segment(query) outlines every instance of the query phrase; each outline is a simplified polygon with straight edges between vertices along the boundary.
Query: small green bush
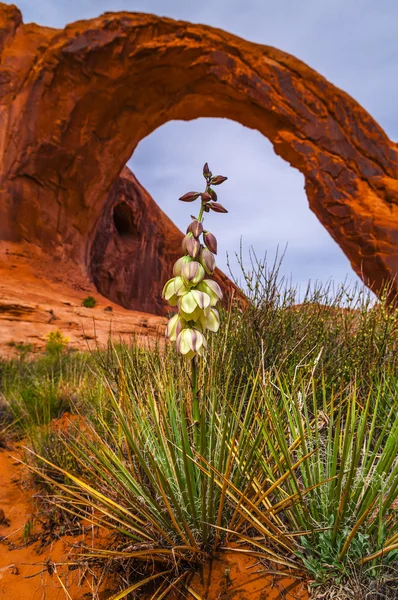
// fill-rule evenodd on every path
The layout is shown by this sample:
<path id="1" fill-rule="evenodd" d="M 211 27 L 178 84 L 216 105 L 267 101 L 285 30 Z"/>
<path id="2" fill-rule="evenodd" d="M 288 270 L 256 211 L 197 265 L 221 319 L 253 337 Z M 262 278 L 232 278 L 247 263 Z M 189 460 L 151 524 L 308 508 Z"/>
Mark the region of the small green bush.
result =
<path id="1" fill-rule="evenodd" d="M 22 342 L 18 343 L 14 342 L 9 342 L 8 345 L 10 348 L 14 348 L 18 353 L 20 359 L 23 360 L 27 357 L 28 354 L 32 353 L 34 348 L 33 345 L 34 344 Z"/>
<path id="2" fill-rule="evenodd" d="M 69 338 L 63 335 L 61 331 L 57 330 L 49 333 L 46 337 L 47 342 L 46 345 L 46 353 L 53 354 L 57 355 L 62 353 L 66 348 L 70 340 Z"/>
<path id="3" fill-rule="evenodd" d="M 94 308 L 97 304 L 97 303 L 96 299 L 92 296 L 88 296 L 82 301 L 82 305 L 87 308 Z"/>

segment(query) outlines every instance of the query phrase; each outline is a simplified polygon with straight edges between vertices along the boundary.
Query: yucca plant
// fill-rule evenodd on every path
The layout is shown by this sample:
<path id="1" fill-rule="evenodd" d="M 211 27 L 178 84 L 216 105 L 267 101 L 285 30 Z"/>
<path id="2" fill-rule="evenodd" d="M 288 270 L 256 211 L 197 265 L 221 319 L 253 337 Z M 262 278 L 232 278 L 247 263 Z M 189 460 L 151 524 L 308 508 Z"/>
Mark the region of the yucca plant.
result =
<path id="1" fill-rule="evenodd" d="M 327 579 L 338 579 L 349 575 L 365 563 L 376 569 L 398 560 L 398 521 L 396 507 L 398 495 L 398 389 L 386 383 L 374 388 L 363 403 L 358 397 L 355 384 L 331 395 L 323 387 L 323 404 L 321 409 L 312 376 L 306 383 L 300 376 L 299 383 L 263 378 L 261 400 L 257 404 L 257 414 L 248 413 L 252 422 L 246 426 L 257 432 L 253 446 L 261 461 L 264 480 L 254 484 L 261 491 L 265 480 L 273 481 L 290 474 L 281 485 L 272 491 L 273 507 L 269 509 L 264 505 L 264 510 L 273 510 L 278 506 L 283 508 L 284 522 L 290 532 L 302 533 L 299 539 L 302 547 L 297 554 L 318 584 Z"/>
<path id="2" fill-rule="evenodd" d="M 252 489 L 263 480 L 260 453 L 246 414 L 257 413 L 258 380 L 242 382 L 239 375 L 228 371 L 229 355 L 224 350 L 223 378 L 212 366 L 215 356 L 214 347 L 210 342 L 207 363 L 203 361 L 207 331 L 217 332 L 221 320 L 214 306 L 222 296 L 219 286 L 204 275 L 214 273 L 216 241 L 213 235 L 203 230 L 203 214 L 208 211 L 227 212 L 217 201 L 211 186 L 222 183 L 226 178 L 213 176 L 205 164 L 206 191 L 201 194 L 193 192 L 181 197 L 185 201 L 201 197 L 201 207 L 198 218 L 191 223 L 183 243 L 184 256 L 174 266 L 174 278 L 165 284 L 164 296 L 179 312 L 169 320 L 166 336 L 176 343 L 177 354 L 171 349 L 149 351 L 137 361 L 137 351 L 113 350 L 113 360 L 108 363 L 102 379 L 113 416 L 104 418 L 102 412 L 64 437 L 65 451 L 73 457 L 74 468 L 69 470 L 44 456 L 34 455 L 38 462 L 32 470 L 57 491 L 55 502 L 70 512 L 115 533 L 113 548 L 91 550 L 84 559 L 131 561 L 146 565 L 141 577 L 115 596 L 118 600 L 156 578 L 161 582 L 154 597 L 162 598 L 176 585 L 184 585 L 189 590 L 188 580 L 192 568 L 208 560 L 227 538 L 248 544 L 242 551 L 254 553 L 290 569 L 300 569 L 294 555 L 296 546 L 278 513 L 263 514 L 250 498 L 259 492 Z M 272 483 L 273 490 L 292 475 L 288 471 Z M 198 240 L 202 234 L 205 246 Z M 200 370 L 198 358 L 203 360 Z M 191 362 L 191 373 L 186 372 Z"/>
<path id="3" fill-rule="evenodd" d="M 57 490 L 56 504 L 115 533 L 109 552 L 100 548 L 84 554 L 94 560 L 112 561 L 128 572 L 128 564 L 142 563 L 141 578 L 126 588 L 131 590 L 159 575 L 159 595 L 173 584 L 189 586 L 190 573 L 218 550 L 225 548 L 255 553 L 288 569 L 304 566 L 317 582 L 347 577 L 361 564 L 374 572 L 395 560 L 398 528 L 393 506 L 397 496 L 397 446 L 397 386 L 387 382 L 375 388 L 364 405 L 358 400 L 355 385 L 329 394 L 325 385 L 321 391 L 322 409 L 311 372 L 290 382 L 260 368 L 249 381 L 230 372 L 227 381 L 223 375 L 232 357 L 226 350 L 222 372 L 212 366 L 220 347 L 211 342 L 208 351 L 208 367 L 201 374 L 201 441 L 197 449 L 190 403 L 191 389 L 190 373 L 172 348 L 143 352 L 138 347 L 116 349 L 101 382 L 104 390 L 101 410 L 93 411 L 87 422 L 62 437 L 72 470 L 48 459 L 35 472 Z M 151 556 L 160 570 L 147 572 L 147 562 Z M 370 414 L 371 403 L 377 409 Z"/>
<path id="4" fill-rule="evenodd" d="M 114 598 L 121 598 L 155 577 L 159 577 L 158 597 L 176 585 L 189 587 L 189 575 L 228 540 L 244 542 L 246 546 L 240 551 L 253 553 L 289 569 L 300 571 L 300 564 L 294 556 L 296 545 L 279 514 L 262 514 L 251 500 L 255 483 L 261 481 L 259 450 L 253 441 L 246 414 L 257 410 L 258 382 L 243 385 L 232 377 L 221 389 L 211 366 L 201 377 L 200 441 L 198 447 L 190 403 L 191 381 L 182 364 L 177 380 L 168 374 L 168 361 L 177 359 L 175 352 L 167 351 L 155 361 L 148 356 L 146 367 L 149 376 L 140 378 L 130 353 L 117 351 L 115 360 L 119 362 L 118 383 L 108 378 L 103 379 L 113 416 L 112 420 L 80 425 L 63 436 L 66 452 L 73 458 L 74 470 L 68 470 L 41 455 L 31 467 L 55 491 L 54 501 L 67 511 L 114 533 L 112 544 L 109 548 L 86 550 L 84 560 L 113 560 L 115 564 L 142 564 L 141 579 L 134 581 Z M 288 472 L 273 482 L 275 488 L 292 475 Z M 212 360 L 212 350 L 210 346 L 208 361 Z"/>

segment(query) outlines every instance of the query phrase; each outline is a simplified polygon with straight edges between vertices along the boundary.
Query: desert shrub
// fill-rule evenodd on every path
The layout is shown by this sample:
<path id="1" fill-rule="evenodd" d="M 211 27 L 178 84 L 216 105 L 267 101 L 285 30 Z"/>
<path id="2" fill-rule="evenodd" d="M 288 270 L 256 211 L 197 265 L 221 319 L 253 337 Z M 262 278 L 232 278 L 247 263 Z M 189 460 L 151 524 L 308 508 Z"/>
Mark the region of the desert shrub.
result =
<path id="1" fill-rule="evenodd" d="M 97 300 L 92 296 L 87 296 L 87 297 L 83 299 L 82 304 L 84 307 L 89 308 L 94 308 L 97 304 Z"/>
<path id="2" fill-rule="evenodd" d="M 96 381 L 90 368 L 90 363 L 94 363 L 96 354 L 88 355 L 76 353 L 61 353 L 57 351 L 38 355 L 32 360 L 20 357 L 7 361 L 0 361 L 0 395 L 15 418 L 15 427 L 24 435 L 29 435 L 30 428 L 47 424 L 67 411 L 74 411 L 77 406 L 82 395 L 87 399 L 87 410 L 89 406 L 89 399 L 93 393 L 97 394 Z"/>
<path id="3" fill-rule="evenodd" d="M 62 353 L 66 349 L 70 339 L 62 334 L 62 332 L 58 330 L 51 332 L 47 334 L 46 339 L 46 344 L 45 349 L 48 354 L 58 355 Z"/>
<path id="4" fill-rule="evenodd" d="M 240 257 L 242 273 L 241 280 L 236 276 L 235 281 L 241 285 L 249 299 L 246 305 L 235 301 L 222 315 L 228 334 L 227 339 L 216 339 L 215 343 L 232 348 L 230 369 L 245 372 L 248 377 L 261 361 L 266 370 L 275 368 L 281 376 L 288 375 L 293 379 L 299 371 L 313 369 L 318 390 L 325 384 L 330 392 L 335 388 L 343 388 L 355 379 L 359 394 L 367 395 L 374 381 L 396 376 L 398 372 L 398 309 L 387 305 L 388 288 L 380 301 L 374 301 L 369 291 L 363 285 L 350 288 L 341 284 L 336 290 L 331 284 L 324 286 L 320 284 L 309 285 L 301 301 L 297 289 L 290 285 L 279 274 L 281 263 L 277 258 L 271 265 L 252 254 L 252 265 L 250 270 L 246 270 Z"/>

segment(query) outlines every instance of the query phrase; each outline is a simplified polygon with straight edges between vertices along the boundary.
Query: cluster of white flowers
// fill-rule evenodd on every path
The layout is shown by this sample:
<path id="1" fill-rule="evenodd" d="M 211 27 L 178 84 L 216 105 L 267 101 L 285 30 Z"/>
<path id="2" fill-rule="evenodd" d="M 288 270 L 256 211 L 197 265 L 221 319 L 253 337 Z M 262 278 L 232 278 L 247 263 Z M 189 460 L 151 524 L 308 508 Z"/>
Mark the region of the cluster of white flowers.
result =
<path id="1" fill-rule="evenodd" d="M 222 297 L 221 287 L 213 280 L 205 277 L 214 273 L 215 265 L 215 255 L 217 251 L 217 241 L 214 235 L 202 228 L 203 213 L 212 210 L 216 212 L 227 212 L 223 206 L 216 202 L 217 196 L 210 186 L 222 183 L 226 178 L 221 176 L 213 177 L 206 162 L 203 172 L 207 182 L 206 191 L 202 194 L 198 192 L 190 192 L 181 197 L 181 201 L 190 202 L 200 197 L 202 202 L 199 218 L 193 220 L 189 226 L 182 245 L 184 255 L 177 260 L 173 268 L 174 277 L 165 284 L 162 296 L 168 301 L 171 306 L 177 306 L 178 312 L 169 321 L 166 328 L 166 336 L 172 341 L 176 341 L 177 350 L 188 359 L 192 359 L 197 355 L 203 355 L 207 346 L 205 331 L 217 332 L 220 325 L 220 318 L 215 306 Z"/>

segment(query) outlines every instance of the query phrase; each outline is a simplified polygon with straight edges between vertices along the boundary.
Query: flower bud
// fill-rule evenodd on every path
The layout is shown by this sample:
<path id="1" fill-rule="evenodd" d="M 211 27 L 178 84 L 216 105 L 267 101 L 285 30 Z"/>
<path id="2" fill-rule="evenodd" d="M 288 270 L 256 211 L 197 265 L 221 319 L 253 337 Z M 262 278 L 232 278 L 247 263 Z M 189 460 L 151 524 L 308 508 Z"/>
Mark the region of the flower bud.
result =
<path id="1" fill-rule="evenodd" d="M 217 254 L 217 240 L 213 234 L 207 231 L 204 231 L 203 238 L 204 242 L 206 246 L 213 254 Z"/>
<path id="2" fill-rule="evenodd" d="M 209 295 L 205 292 L 193 289 L 188 292 L 188 293 L 183 295 L 180 300 L 180 307 L 183 312 L 189 315 L 195 312 L 198 307 L 202 310 L 208 308 L 211 304 L 211 299 Z"/>
<path id="3" fill-rule="evenodd" d="M 200 262 L 207 274 L 211 274 L 214 272 L 215 266 L 215 260 L 214 256 L 210 250 L 206 248 L 202 248 L 200 254 Z"/>
<path id="4" fill-rule="evenodd" d="M 189 254 L 192 258 L 196 258 L 198 255 L 200 251 L 200 247 L 201 245 L 199 241 L 194 237 L 192 232 L 190 232 L 184 237 L 183 241 L 182 246 L 183 251 Z"/>
<path id="5" fill-rule="evenodd" d="M 167 301 L 174 293 L 174 278 L 173 278 L 169 280 L 168 280 L 164 286 L 162 293 L 162 297 L 166 299 Z"/>
<path id="6" fill-rule="evenodd" d="M 220 286 L 214 280 L 206 279 L 198 284 L 197 289 L 198 290 L 204 293 L 210 297 L 210 303 L 212 307 L 216 305 L 218 301 L 222 299 L 223 295 Z"/>
<path id="7" fill-rule="evenodd" d="M 191 256 L 187 255 L 185 255 L 177 260 L 173 267 L 173 275 L 176 276 L 180 276 L 181 274 L 181 270 L 183 266 L 184 265 L 192 261 L 193 260 Z"/>
<path id="8" fill-rule="evenodd" d="M 200 193 L 198 192 L 188 192 L 178 199 L 181 201 L 187 202 L 191 202 L 195 200 L 199 197 Z"/>
<path id="9" fill-rule="evenodd" d="M 175 290 L 175 279 L 173 278 L 166 282 L 162 292 L 162 297 L 168 301 L 171 306 L 175 306 L 176 305 L 178 301 L 178 297 Z"/>
<path id="10" fill-rule="evenodd" d="M 208 202 L 212 200 L 212 199 L 211 195 L 207 192 L 205 192 L 201 194 L 201 198 L 203 202 Z"/>
<path id="11" fill-rule="evenodd" d="M 211 304 L 211 300 L 209 295 L 208 294 L 203 292 L 196 289 L 192 289 L 190 293 L 194 296 L 195 301 L 199 307 L 203 310 L 209 308 Z"/>
<path id="12" fill-rule="evenodd" d="M 220 203 L 212 202 L 214 203 L 209 204 L 209 208 L 214 211 L 220 213 L 228 213 L 228 210 L 223 207 Z"/>
<path id="13" fill-rule="evenodd" d="M 193 237 L 197 238 L 201 235 L 203 231 L 203 224 L 196 219 L 189 225 L 188 229 L 195 236 Z"/>
<path id="14" fill-rule="evenodd" d="M 177 324 L 175 332 L 177 338 L 183 329 L 184 329 L 188 326 L 187 322 L 180 316 L 180 318 Z"/>
<path id="15" fill-rule="evenodd" d="M 227 180 L 227 177 L 223 176 L 214 176 L 216 177 L 212 177 L 211 181 L 211 185 L 219 185 L 223 183 L 223 182 Z"/>
<path id="16" fill-rule="evenodd" d="M 178 276 L 174 278 L 174 289 L 175 295 L 180 296 L 181 296 L 189 292 L 189 288 L 186 286 L 185 282 L 182 278 L 181 276 Z"/>
<path id="17" fill-rule="evenodd" d="M 212 176 L 212 174 L 210 170 L 207 162 L 206 162 L 203 168 L 203 175 L 206 179 L 207 178 Z"/>
<path id="18" fill-rule="evenodd" d="M 217 195 L 215 191 L 213 189 L 209 188 L 208 188 L 208 192 L 210 196 L 212 201 L 216 202 L 217 200 Z"/>
<path id="19" fill-rule="evenodd" d="M 191 289 L 188 293 L 184 294 L 178 301 L 178 306 L 179 314 L 187 321 L 199 321 L 202 316 L 208 313 L 211 304 L 211 300 L 209 295 L 197 289 Z"/>
<path id="20" fill-rule="evenodd" d="M 191 261 L 183 266 L 181 272 L 182 277 L 188 284 L 195 285 L 199 283 L 204 279 L 205 275 L 205 270 L 202 265 L 195 261 Z"/>

